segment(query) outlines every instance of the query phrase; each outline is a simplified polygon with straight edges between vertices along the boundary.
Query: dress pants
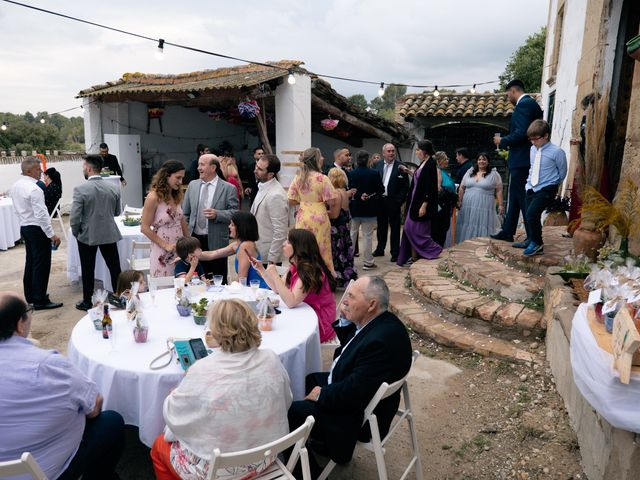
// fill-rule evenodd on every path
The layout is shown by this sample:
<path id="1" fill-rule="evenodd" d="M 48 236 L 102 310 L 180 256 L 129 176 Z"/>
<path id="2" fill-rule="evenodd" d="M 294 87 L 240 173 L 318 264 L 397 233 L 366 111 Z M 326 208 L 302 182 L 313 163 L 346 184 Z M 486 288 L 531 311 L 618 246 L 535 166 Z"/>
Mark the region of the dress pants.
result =
<path id="1" fill-rule="evenodd" d="M 553 185 L 542 188 L 539 192 L 535 192 L 531 189 L 526 192 L 526 207 L 525 226 L 528 240 L 539 245 L 543 245 L 541 219 L 543 211 L 553 202 L 558 190 L 558 185 Z"/>
<path id="2" fill-rule="evenodd" d="M 228 277 L 228 257 L 223 257 L 225 258 L 207 261 L 200 261 L 199 264 L 201 264 L 204 270 L 205 274 L 208 278 L 212 275 L 223 275 L 223 284 L 228 284 L 227 275 Z M 200 241 L 202 250 L 209 250 L 208 235 L 202 235 L 194 233 L 191 235 Z"/>
<path id="3" fill-rule="evenodd" d="M 390 227 L 390 253 L 392 257 L 396 257 L 399 253 L 400 245 L 401 207 L 402 203 L 388 197 L 383 197 L 381 202 L 379 202 L 379 212 L 377 218 L 377 243 L 376 252 L 383 253 L 386 247 L 388 231 Z"/>
<path id="4" fill-rule="evenodd" d="M 83 298 L 83 302 L 90 302 L 94 291 L 95 264 L 97 251 L 99 249 L 108 268 L 110 273 L 113 293 L 117 291 L 117 284 L 118 278 L 121 272 L 120 264 L 120 260 L 116 243 L 96 245 L 88 245 L 78 241 L 78 247 L 80 259 L 82 276 Z M 104 289 L 109 288 L 105 284 Z"/>
<path id="5" fill-rule="evenodd" d="M 102 480 L 118 478 L 115 473 L 115 469 L 124 449 L 124 421 L 121 415 L 114 411 L 103 411 L 96 417 L 92 419 L 87 419 L 82 439 L 77 452 L 66 470 L 59 476 L 57 480 L 77 480 L 78 478 Z"/>
<path id="6" fill-rule="evenodd" d="M 357 217 L 351 219 L 351 228 L 350 233 L 353 245 L 357 247 L 358 243 L 359 229 L 362 228 L 364 241 L 363 250 L 363 259 L 364 265 L 370 265 L 374 264 L 374 259 L 372 249 L 373 232 L 376 225 L 376 217 Z"/>
<path id="7" fill-rule="evenodd" d="M 26 249 L 26 256 L 25 267 L 23 277 L 23 286 L 26 302 L 36 304 L 44 304 L 49 301 L 47 293 L 51 264 L 51 241 L 39 226 L 24 226 L 20 228 L 21 235 L 24 240 Z"/>
<path id="8" fill-rule="evenodd" d="M 514 236 L 516 231 L 521 211 L 524 220 L 526 217 L 526 194 L 525 189 L 529 171 L 529 167 L 522 167 L 510 169 L 510 179 L 508 205 L 507 212 L 502 227 L 502 232 L 507 235 Z"/>

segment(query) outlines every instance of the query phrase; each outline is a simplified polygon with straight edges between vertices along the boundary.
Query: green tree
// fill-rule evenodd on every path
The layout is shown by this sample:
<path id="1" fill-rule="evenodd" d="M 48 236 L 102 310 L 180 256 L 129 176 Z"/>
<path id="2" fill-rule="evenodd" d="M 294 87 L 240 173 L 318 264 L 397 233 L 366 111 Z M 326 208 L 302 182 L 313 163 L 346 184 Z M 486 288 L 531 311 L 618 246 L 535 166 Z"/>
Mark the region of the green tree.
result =
<path id="1" fill-rule="evenodd" d="M 43 154 L 45 150 L 63 150 L 83 151 L 84 145 L 83 117 L 68 118 L 58 114 L 50 115 L 46 112 L 38 112 L 36 117 L 27 111 L 23 116 L 10 113 L 0 113 L 0 123 L 6 122 L 8 128 L 0 131 L 0 149 L 8 152 L 12 150 L 18 152 L 25 150 L 30 154 L 33 149 Z M 45 124 L 40 123 L 41 118 L 45 119 Z"/>
<path id="2" fill-rule="evenodd" d="M 507 62 L 504 72 L 499 76 L 500 84 L 498 91 L 503 91 L 507 83 L 511 80 L 516 78 L 521 80 L 524 84 L 526 92 L 539 92 L 541 87 L 542 73 L 544 61 L 544 55 L 546 36 L 546 26 L 541 28 L 539 32 L 533 34 L 528 37 L 523 45 L 518 48 L 511 56 Z"/>
<path id="3" fill-rule="evenodd" d="M 386 87 L 383 97 L 378 96 L 373 99 L 370 103 L 371 108 L 379 115 L 389 120 L 393 121 L 395 116 L 395 105 L 397 100 L 401 97 L 406 94 L 407 88 L 406 86 L 402 86 L 391 84 Z"/>
<path id="4" fill-rule="evenodd" d="M 362 94 L 355 94 L 350 96 L 347 100 L 351 103 L 359 107 L 364 110 L 368 107 L 368 103 L 365 96 Z"/>

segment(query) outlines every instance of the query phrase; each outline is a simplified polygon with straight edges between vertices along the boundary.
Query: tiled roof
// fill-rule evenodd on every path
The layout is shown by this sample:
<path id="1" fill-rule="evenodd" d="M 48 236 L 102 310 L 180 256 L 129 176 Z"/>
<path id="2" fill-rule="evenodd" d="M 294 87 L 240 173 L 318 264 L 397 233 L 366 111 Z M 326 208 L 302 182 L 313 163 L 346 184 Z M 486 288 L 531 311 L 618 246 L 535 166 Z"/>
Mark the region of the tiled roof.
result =
<path id="1" fill-rule="evenodd" d="M 425 93 L 408 94 L 401 98 L 397 104 L 396 109 L 397 114 L 402 118 L 425 117 L 508 117 L 513 111 L 513 106 L 507 99 L 505 93 L 484 93 L 480 94 L 444 93 L 436 97 L 431 93 Z M 531 94 L 537 100 L 540 94 Z"/>
<path id="2" fill-rule="evenodd" d="M 252 64 L 173 75 L 134 73 L 125 73 L 119 80 L 91 87 L 79 92 L 78 98 L 91 96 L 96 97 L 108 95 L 127 93 L 158 93 L 213 90 L 238 88 L 255 85 L 288 75 L 287 69 L 301 70 L 302 61 L 292 60 L 282 60 L 277 62 L 265 62 L 280 68 L 272 68 Z"/>

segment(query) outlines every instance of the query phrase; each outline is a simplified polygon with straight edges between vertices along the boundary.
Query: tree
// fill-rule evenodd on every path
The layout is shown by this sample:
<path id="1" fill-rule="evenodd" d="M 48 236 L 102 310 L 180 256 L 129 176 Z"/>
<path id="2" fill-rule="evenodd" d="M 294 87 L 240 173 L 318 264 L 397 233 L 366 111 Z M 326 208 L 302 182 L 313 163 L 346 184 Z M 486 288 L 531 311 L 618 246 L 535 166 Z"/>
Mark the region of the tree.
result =
<path id="1" fill-rule="evenodd" d="M 63 149 L 77 151 L 83 151 L 84 145 L 83 117 L 68 118 L 58 114 L 49 116 L 46 112 L 38 112 L 36 117 L 27 111 L 23 116 L 9 113 L 0 113 L 0 123 L 6 122 L 8 127 L 6 130 L 0 130 L 0 149 L 6 151 L 14 150 L 18 152 L 25 150 L 30 154 L 33 149 L 42 153 L 46 150 L 59 150 Z M 43 124 L 39 122 L 40 118 L 45 118 L 46 122 Z"/>
<path id="2" fill-rule="evenodd" d="M 377 96 L 370 103 L 371 108 L 379 115 L 389 120 L 393 121 L 395 116 L 395 106 L 397 99 L 406 94 L 407 88 L 406 86 L 402 86 L 391 84 L 387 86 L 382 97 Z"/>
<path id="3" fill-rule="evenodd" d="M 355 94 L 350 96 L 347 100 L 351 103 L 363 109 L 364 111 L 368 107 L 368 103 L 365 96 L 362 94 Z"/>
<path id="4" fill-rule="evenodd" d="M 504 72 L 499 76 L 500 84 L 498 91 L 503 91 L 507 83 L 512 80 L 517 78 L 523 82 L 525 87 L 525 92 L 539 92 L 541 87 L 542 73 L 544 61 L 544 55 L 546 35 L 546 26 L 541 28 L 539 32 L 533 34 L 528 37 L 523 45 L 518 48 L 511 56 L 507 62 Z"/>

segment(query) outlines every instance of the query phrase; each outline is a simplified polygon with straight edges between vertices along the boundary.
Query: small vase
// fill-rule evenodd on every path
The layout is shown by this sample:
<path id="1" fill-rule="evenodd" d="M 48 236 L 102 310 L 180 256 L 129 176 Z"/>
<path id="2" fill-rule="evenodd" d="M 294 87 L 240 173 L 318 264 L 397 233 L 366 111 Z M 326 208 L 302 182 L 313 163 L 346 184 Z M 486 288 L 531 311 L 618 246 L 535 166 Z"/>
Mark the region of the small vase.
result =
<path id="1" fill-rule="evenodd" d="M 148 331 L 148 327 L 134 327 L 133 332 L 134 339 L 136 343 L 146 343 L 147 341 Z"/>
<path id="2" fill-rule="evenodd" d="M 193 318 L 196 325 L 205 325 L 206 321 L 206 315 L 201 315 L 203 316 L 197 315 L 193 315 Z"/>
<path id="3" fill-rule="evenodd" d="M 180 316 L 181 316 L 185 317 L 190 315 L 192 311 L 192 309 L 191 305 L 184 306 L 180 305 L 176 305 L 177 310 Z"/>
<path id="4" fill-rule="evenodd" d="M 597 257 L 598 251 L 605 243 L 605 238 L 602 232 L 598 231 L 586 230 L 582 228 L 575 229 L 573 236 L 573 242 L 575 254 L 578 255 L 583 254 L 593 261 L 595 261 Z"/>

